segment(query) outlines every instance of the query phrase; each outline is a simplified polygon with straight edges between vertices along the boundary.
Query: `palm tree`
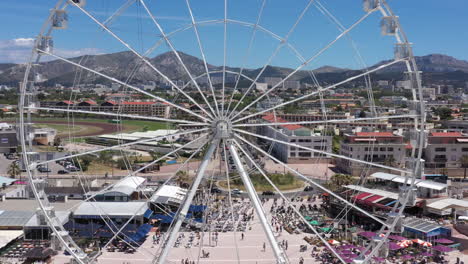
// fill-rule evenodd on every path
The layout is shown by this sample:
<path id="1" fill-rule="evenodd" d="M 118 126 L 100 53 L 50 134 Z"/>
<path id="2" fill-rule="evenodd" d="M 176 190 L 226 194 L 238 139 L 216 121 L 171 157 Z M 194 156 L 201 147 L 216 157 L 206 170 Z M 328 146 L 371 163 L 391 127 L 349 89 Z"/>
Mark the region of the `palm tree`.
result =
<path id="1" fill-rule="evenodd" d="M 13 164 L 12 162 L 8 168 L 8 172 L 7 170 L 8 175 L 12 178 L 17 178 L 15 177 L 21 174 L 21 171 L 17 162 L 13 162 Z"/>
<path id="2" fill-rule="evenodd" d="M 461 167 L 464 168 L 464 178 L 465 180 L 467 175 L 468 161 L 468 155 L 463 155 L 460 159 Z"/>

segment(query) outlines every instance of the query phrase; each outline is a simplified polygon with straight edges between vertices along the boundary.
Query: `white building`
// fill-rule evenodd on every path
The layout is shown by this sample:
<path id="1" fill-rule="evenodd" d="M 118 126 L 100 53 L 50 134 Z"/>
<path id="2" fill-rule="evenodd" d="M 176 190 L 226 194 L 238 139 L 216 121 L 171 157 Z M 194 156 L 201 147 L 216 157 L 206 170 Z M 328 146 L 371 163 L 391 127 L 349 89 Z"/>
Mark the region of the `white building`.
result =
<path id="1" fill-rule="evenodd" d="M 314 132 L 309 129 L 299 125 L 282 125 L 280 126 L 260 126 L 259 129 L 260 129 L 259 133 L 267 137 L 274 138 L 280 141 L 288 142 L 321 151 L 332 153 L 332 136 L 323 136 Z M 285 144 L 273 143 L 272 154 L 273 155 L 280 160 L 287 163 L 299 163 L 312 160 L 317 161 L 328 156 L 319 153 L 287 145 Z M 264 122 L 287 122 L 286 120 L 279 117 L 275 118 L 272 114 L 263 117 Z"/>
<path id="2" fill-rule="evenodd" d="M 461 160 L 463 156 L 468 156 L 468 135 L 465 135 L 460 132 L 431 132 L 428 137 L 428 142 L 427 146 L 425 150 L 425 163 L 426 167 L 431 168 L 461 168 Z"/>
<path id="3" fill-rule="evenodd" d="M 354 134 L 346 134 L 344 140 L 341 144 L 340 154 L 354 159 L 366 161 L 374 163 L 385 164 L 394 167 L 398 167 L 403 164 L 406 156 L 406 150 L 407 144 L 403 142 L 404 138 L 400 135 L 395 135 L 391 132 L 358 132 Z M 337 159 L 337 166 L 343 170 L 353 175 L 359 175 L 364 167 L 369 166 L 359 162 L 355 162 L 345 159 Z"/>

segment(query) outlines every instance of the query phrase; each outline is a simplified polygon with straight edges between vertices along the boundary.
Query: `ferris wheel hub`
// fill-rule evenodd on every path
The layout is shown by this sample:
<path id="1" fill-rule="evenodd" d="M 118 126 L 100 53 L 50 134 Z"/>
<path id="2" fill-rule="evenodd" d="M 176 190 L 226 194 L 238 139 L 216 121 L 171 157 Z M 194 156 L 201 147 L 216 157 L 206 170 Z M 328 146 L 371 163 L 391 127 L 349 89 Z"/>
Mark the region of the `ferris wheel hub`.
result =
<path id="1" fill-rule="evenodd" d="M 217 118 L 213 120 L 212 127 L 213 134 L 215 139 L 228 139 L 232 138 L 232 125 L 231 121 L 228 118 L 224 117 L 220 117 L 222 118 Z"/>

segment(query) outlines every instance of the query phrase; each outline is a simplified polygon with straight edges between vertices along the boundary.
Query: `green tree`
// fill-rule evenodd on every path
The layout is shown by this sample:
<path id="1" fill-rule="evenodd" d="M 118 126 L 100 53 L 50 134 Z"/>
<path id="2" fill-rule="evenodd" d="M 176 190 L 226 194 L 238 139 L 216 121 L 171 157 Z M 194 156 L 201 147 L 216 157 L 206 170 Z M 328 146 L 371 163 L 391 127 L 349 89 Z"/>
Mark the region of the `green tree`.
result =
<path id="1" fill-rule="evenodd" d="M 329 187 L 332 191 L 336 191 L 342 188 L 342 187 L 350 184 L 353 183 L 353 179 L 351 175 L 345 174 L 336 174 L 332 176 L 329 183 L 328 182 Z"/>
<path id="2" fill-rule="evenodd" d="M 9 165 L 7 173 L 12 178 L 17 178 L 15 177 L 21 174 L 21 171 L 17 162 L 14 162 Z"/>
<path id="3" fill-rule="evenodd" d="M 101 151 L 99 154 L 99 161 L 104 164 L 109 164 L 113 163 L 111 161 L 113 156 L 111 151 Z"/>
<path id="4" fill-rule="evenodd" d="M 449 108 L 442 107 L 442 108 L 435 109 L 435 114 L 439 116 L 441 120 L 448 120 L 452 118 L 451 113 L 452 115 L 452 110 Z"/>

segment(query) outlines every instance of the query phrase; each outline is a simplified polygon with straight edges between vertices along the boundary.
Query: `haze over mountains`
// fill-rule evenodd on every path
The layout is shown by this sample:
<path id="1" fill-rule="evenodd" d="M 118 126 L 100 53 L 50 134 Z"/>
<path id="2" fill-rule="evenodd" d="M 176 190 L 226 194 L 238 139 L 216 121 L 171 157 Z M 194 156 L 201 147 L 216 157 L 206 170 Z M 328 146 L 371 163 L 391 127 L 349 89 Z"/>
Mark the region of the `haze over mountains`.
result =
<path id="1" fill-rule="evenodd" d="M 84 56 L 69 59 L 90 68 L 121 80 L 126 80 L 131 72 L 136 71 L 131 83 L 144 83 L 148 81 L 158 81 L 163 80 L 150 68 L 130 51 L 107 54 Z M 450 56 L 439 54 L 432 54 L 425 56 L 415 57 L 419 69 L 424 72 L 423 77 L 434 81 L 448 79 L 463 82 L 468 81 L 468 61 L 459 60 Z M 43 80 L 49 84 L 60 83 L 66 85 L 72 85 L 77 75 L 77 68 L 65 62 L 58 60 L 40 63 L 40 66 L 35 67 Z M 188 80 L 189 78 L 173 53 L 169 52 L 148 59 L 156 68 L 173 80 Z M 357 74 L 363 71 L 339 68 L 331 66 L 322 66 L 314 71 L 320 81 L 331 82 Z M 0 84 L 16 85 L 23 77 L 25 65 L 0 63 Z M 203 61 L 196 57 L 180 52 L 181 57 L 194 77 L 205 73 Z M 377 73 L 379 79 L 399 80 L 403 78 L 401 73 L 405 71 L 403 64 L 396 64 Z M 286 77 L 293 69 L 269 65 L 261 77 Z M 83 71 L 81 77 L 86 82 L 109 83 L 106 79 Z M 305 71 L 299 71 L 289 80 L 300 80 L 304 82 L 311 82 L 309 73 Z M 256 69 L 245 69 L 243 73 L 252 78 L 260 72 L 261 68 Z M 209 69 L 213 71 L 222 71 L 222 66 L 209 65 Z M 227 67 L 227 70 L 238 72 L 240 68 Z M 383 61 L 369 68 L 383 64 L 389 61 Z"/>

